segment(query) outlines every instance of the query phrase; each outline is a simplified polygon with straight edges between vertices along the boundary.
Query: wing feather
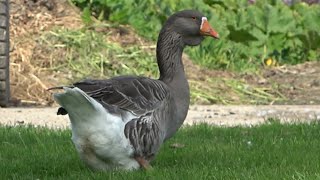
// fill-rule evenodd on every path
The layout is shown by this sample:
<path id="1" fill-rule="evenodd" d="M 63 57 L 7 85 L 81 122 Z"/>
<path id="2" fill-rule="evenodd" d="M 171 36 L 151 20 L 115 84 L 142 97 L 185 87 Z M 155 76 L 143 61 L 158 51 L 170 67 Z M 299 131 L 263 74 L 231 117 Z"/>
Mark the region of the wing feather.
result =
<path id="1" fill-rule="evenodd" d="M 99 102 L 106 107 L 112 106 L 129 111 L 136 115 L 144 114 L 157 108 L 161 103 L 165 99 L 169 96 L 169 91 L 167 85 L 160 81 L 142 77 L 121 76 L 121 77 L 114 78 L 106 80 L 87 80 L 80 82 L 74 84 L 74 86 L 80 88 L 90 96 Z"/>
<path id="2" fill-rule="evenodd" d="M 125 135 L 129 140 L 135 151 L 134 152 L 134 156 L 139 157 L 146 157 L 148 161 L 149 160 L 150 160 L 154 157 L 161 145 L 163 140 L 163 135 L 165 134 L 161 131 L 159 127 L 158 122 L 153 120 L 153 116 L 151 114 L 147 114 L 147 115 L 134 119 L 126 124 L 124 134 L 125 132 Z"/>

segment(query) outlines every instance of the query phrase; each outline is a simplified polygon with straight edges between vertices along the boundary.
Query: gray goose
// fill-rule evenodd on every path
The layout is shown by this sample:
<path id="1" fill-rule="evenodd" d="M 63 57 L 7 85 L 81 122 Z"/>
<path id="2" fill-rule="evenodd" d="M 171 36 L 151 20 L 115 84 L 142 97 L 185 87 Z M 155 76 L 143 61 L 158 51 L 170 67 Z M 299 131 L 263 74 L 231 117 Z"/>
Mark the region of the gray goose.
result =
<path id="1" fill-rule="evenodd" d="M 103 80 L 86 80 L 79 82 L 67 87 L 55 87 L 48 89 L 63 89 L 63 92 L 54 93 L 53 97 L 60 106 L 57 113 L 63 115 L 68 114 L 71 122 L 72 136 L 72 140 L 81 159 L 91 168 L 97 170 L 120 169 L 130 170 L 137 169 L 141 167 L 147 169 L 151 168 L 149 163 L 155 156 L 163 142 L 173 136 L 185 120 L 188 111 L 190 99 L 190 94 L 188 82 L 186 78 L 182 61 L 182 56 L 183 50 L 186 45 L 193 46 L 199 45 L 207 35 L 218 39 L 218 34 L 210 26 L 205 16 L 199 12 L 194 10 L 185 10 L 176 13 L 169 17 L 161 30 L 158 38 L 156 54 L 160 73 L 160 78 L 157 80 L 145 77 L 129 76 L 121 76 Z"/>

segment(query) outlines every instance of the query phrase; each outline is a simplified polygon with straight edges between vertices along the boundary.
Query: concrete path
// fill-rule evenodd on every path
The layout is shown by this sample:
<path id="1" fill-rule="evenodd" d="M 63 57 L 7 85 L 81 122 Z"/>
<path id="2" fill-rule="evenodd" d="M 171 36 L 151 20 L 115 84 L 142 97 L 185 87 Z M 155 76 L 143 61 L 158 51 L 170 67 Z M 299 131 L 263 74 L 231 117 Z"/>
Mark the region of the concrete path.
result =
<path id="1" fill-rule="evenodd" d="M 320 120 L 320 105 L 292 106 L 283 105 L 261 106 L 231 106 L 214 105 L 210 106 L 191 106 L 185 123 L 186 124 L 202 123 L 203 122 L 220 126 L 248 126 L 257 125 L 266 122 L 268 118 L 276 118 L 281 120 L 281 122 L 310 122 L 316 120 Z M 65 128 L 69 127 L 69 121 L 67 116 L 57 116 L 56 113 L 57 108 L 49 107 L 43 108 L 0 108 L 0 124 L 11 125 L 24 125 L 31 124 L 37 126 L 46 126 L 52 128 Z"/>

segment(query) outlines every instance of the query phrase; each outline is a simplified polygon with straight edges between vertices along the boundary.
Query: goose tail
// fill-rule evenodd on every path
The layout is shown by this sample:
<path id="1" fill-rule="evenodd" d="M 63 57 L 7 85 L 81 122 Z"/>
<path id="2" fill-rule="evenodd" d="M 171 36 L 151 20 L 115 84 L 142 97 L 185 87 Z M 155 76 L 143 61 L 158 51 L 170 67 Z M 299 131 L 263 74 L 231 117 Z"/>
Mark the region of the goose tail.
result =
<path id="1" fill-rule="evenodd" d="M 56 102 L 68 112 L 70 119 L 71 120 L 77 118 L 75 119 L 90 119 L 98 115 L 98 116 L 105 112 L 105 110 L 100 103 L 99 103 L 88 95 L 83 91 L 80 89 L 76 87 L 72 88 L 68 87 L 61 87 L 64 91 L 60 93 L 54 93 L 53 96 Z M 75 118 L 71 118 L 71 117 L 75 117 Z"/>

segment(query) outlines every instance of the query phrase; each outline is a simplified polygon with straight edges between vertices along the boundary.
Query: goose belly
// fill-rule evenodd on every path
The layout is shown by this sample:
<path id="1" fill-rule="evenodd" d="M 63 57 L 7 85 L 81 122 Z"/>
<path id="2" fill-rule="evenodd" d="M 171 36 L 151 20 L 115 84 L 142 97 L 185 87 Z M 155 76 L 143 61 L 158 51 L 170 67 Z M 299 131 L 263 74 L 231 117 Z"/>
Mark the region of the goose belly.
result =
<path id="1" fill-rule="evenodd" d="M 94 116 L 89 119 L 85 120 L 76 120 L 70 117 L 71 122 L 72 134 L 72 140 L 79 154 L 81 159 L 90 167 L 97 170 L 118 169 L 135 169 L 139 168 L 139 164 L 132 157 L 133 152 L 133 148 L 128 140 L 123 133 L 125 125 L 121 118 L 117 116 L 111 115 L 106 113 L 105 115 Z"/>

